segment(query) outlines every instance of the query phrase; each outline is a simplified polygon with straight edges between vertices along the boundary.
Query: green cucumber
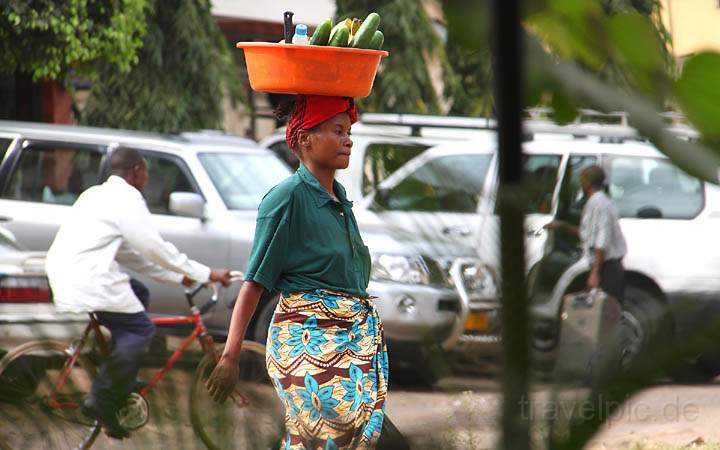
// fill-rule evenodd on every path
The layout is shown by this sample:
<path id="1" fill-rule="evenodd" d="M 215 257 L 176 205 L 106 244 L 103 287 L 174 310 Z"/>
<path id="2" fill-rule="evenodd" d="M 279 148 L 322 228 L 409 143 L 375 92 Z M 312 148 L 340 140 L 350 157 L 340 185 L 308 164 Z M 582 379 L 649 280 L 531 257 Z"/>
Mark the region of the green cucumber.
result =
<path id="1" fill-rule="evenodd" d="M 336 32 L 340 29 L 344 27 L 346 28 L 348 27 L 347 22 L 350 19 L 344 19 L 340 21 L 331 29 L 329 40 L 332 40 Z"/>
<path id="2" fill-rule="evenodd" d="M 381 49 L 384 42 L 384 35 L 381 31 L 377 30 L 370 41 L 367 48 L 370 49 L 380 50 Z"/>
<path id="3" fill-rule="evenodd" d="M 319 24 L 315 30 L 311 39 L 309 43 L 311 45 L 317 45 L 324 46 L 328 44 L 329 39 L 332 26 L 331 19 L 328 18 Z"/>
<path id="4" fill-rule="evenodd" d="M 343 26 L 343 27 L 338 29 L 332 37 L 329 42 L 328 46 L 341 47 L 347 47 L 348 43 L 349 33 L 350 33 L 349 29 Z"/>
<path id="5" fill-rule="evenodd" d="M 372 11 L 365 19 L 355 35 L 350 45 L 352 48 L 367 48 L 377 29 L 380 23 L 380 16 L 376 13 Z"/>

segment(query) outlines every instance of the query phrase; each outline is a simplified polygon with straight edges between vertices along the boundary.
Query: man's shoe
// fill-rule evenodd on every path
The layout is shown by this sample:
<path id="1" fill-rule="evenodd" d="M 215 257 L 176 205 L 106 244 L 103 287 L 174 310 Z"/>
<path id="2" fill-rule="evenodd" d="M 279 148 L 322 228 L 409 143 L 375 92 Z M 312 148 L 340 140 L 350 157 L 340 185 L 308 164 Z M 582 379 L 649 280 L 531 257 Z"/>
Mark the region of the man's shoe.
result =
<path id="1" fill-rule="evenodd" d="M 99 407 L 95 402 L 90 399 L 85 399 L 81 408 L 81 412 L 88 417 L 97 420 L 102 426 L 105 432 L 110 438 L 121 439 L 129 437 L 130 433 L 121 426 L 118 422 L 113 408 L 107 408 Z"/>

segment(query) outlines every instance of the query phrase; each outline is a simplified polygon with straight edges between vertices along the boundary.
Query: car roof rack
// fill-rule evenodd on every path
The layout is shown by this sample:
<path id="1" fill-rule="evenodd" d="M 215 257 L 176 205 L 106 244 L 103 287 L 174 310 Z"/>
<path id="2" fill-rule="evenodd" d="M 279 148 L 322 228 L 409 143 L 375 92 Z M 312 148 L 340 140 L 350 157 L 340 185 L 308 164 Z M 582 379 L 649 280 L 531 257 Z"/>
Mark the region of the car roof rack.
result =
<path id="1" fill-rule="evenodd" d="M 620 143 L 627 139 L 632 140 L 644 140 L 637 131 L 629 125 L 629 115 L 624 112 L 605 113 L 588 109 L 580 109 L 576 120 L 566 125 L 555 124 L 551 119 L 552 108 L 532 108 L 525 110 L 525 140 L 532 139 L 532 135 L 539 133 L 569 134 L 576 138 L 585 138 L 591 135 L 600 138 L 601 142 Z M 365 113 L 361 115 L 361 123 L 368 125 L 403 126 L 409 127 L 412 136 L 422 136 L 422 128 L 443 128 L 469 130 L 495 130 L 498 122 L 493 118 L 477 118 L 453 116 L 439 116 L 412 114 Z M 699 132 L 687 124 L 687 120 L 680 113 L 669 112 L 660 114 L 669 125 L 668 130 L 679 137 L 688 140 L 698 140 Z"/>

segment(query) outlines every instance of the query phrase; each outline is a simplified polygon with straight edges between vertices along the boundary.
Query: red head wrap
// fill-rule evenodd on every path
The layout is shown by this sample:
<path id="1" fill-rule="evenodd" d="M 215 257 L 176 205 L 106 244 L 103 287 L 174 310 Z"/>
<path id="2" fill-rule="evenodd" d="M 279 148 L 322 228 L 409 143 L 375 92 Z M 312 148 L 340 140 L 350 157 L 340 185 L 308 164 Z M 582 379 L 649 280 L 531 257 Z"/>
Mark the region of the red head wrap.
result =
<path id="1" fill-rule="evenodd" d="M 312 95 L 297 95 L 296 100 L 295 107 L 289 119 L 286 130 L 286 139 L 288 146 L 292 149 L 296 148 L 299 131 L 312 128 L 330 119 L 340 113 L 347 112 L 350 118 L 351 123 L 357 122 L 358 114 L 353 99 L 349 97 L 326 96 Z"/>

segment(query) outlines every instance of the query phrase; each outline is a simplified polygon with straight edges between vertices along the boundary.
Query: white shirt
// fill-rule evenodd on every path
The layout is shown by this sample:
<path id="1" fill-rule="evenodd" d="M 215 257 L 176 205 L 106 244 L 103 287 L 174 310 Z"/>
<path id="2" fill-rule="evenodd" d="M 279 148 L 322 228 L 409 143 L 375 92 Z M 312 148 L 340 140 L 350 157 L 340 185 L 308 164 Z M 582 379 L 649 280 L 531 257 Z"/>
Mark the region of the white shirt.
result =
<path id="1" fill-rule="evenodd" d="M 597 191 L 587 201 L 583 209 L 580 227 L 580 237 L 582 241 L 585 255 L 591 264 L 594 260 L 594 249 L 600 249 L 605 251 L 605 260 L 616 259 L 622 259 L 627 252 L 626 242 L 619 225 L 619 214 L 609 197 L 602 191 Z"/>
<path id="2" fill-rule="evenodd" d="M 189 259 L 173 245 L 163 240 L 151 222 L 151 214 L 140 192 L 120 177 L 112 175 L 105 183 L 90 188 L 83 192 L 72 207 L 68 218 L 61 226 L 47 255 L 46 268 L 56 307 L 60 311 L 81 312 L 102 311 L 128 313 L 142 312 L 144 308 L 131 289 L 129 282 L 129 275 L 121 271 L 120 264 L 159 281 L 180 283 L 185 275 L 199 283 L 209 280 L 210 268 Z"/>

